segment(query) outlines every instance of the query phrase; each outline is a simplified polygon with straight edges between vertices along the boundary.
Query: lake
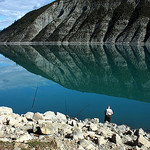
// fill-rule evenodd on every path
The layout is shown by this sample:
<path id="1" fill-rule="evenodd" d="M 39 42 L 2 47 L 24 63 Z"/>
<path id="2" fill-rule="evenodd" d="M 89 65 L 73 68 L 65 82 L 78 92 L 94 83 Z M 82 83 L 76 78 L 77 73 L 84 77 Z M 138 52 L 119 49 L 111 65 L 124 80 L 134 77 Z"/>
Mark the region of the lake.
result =
<path id="1" fill-rule="evenodd" d="M 42 113 L 48 111 L 60 112 L 73 117 L 77 115 L 81 111 L 82 111 L 77 117 L 78 119 L 93 118 L 99 118 L 102 123 L 104 120 L 104 112 L 107 106 L 110 105 L 114 112 L 112 119 L 113 123 L 130 125 L 133 128 L 139 128 L 141 127 L 146 130 L 150 130 L 150 47 L 136 46 L 136 47 L 124 45 L 70 45 L 68 46 L 54 45 L 0 45 L 0 106 L 4 106 L 11 107 L 15 113 L 22 114 L 29 111 Z"/>

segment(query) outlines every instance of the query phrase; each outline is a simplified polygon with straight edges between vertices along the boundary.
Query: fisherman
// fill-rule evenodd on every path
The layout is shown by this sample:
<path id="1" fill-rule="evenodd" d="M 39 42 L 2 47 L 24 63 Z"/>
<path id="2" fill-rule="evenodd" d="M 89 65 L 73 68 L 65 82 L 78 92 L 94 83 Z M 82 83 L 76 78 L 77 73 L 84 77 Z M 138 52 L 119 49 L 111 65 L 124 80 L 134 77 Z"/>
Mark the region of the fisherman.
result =
<path id="1" fill-rule="evenodd" d="M 109 123 L 111 120 L 111 116 L 113 113 L 112 108 L 111 110 L 109 105 L 108 107 L 105 111 L 105 118 L 104 122 L 108 121 Z"/>

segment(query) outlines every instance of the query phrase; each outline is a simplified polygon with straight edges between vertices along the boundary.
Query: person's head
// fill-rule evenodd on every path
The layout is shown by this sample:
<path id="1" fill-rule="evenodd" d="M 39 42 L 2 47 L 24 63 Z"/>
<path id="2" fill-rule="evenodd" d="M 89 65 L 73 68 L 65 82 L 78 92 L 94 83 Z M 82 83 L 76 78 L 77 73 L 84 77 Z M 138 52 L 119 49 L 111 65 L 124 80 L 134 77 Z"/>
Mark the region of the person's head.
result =
<path id="1" fill-rule="evenodd" d="M 108 106 L 108 109 L 110 109 L 110 106 Z"/>

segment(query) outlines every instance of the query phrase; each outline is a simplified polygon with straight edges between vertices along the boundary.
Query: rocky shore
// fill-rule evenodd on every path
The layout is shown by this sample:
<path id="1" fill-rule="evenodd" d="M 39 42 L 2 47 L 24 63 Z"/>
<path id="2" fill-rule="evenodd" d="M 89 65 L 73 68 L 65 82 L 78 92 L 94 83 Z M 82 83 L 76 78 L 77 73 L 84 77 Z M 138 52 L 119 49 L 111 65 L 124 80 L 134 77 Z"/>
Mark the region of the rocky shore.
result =
<path id="1" fill-rule="evenodd" d="M 106 150 L 112 149 L 115 150 L 150 150 L 150 133 L 146 133 L 143 129 L 132 129 L 125 125 L 117 125 L 113 123 L 100 123 L 99 118 L 90 119 L 86 119 L 83 121 L 77 119 L 73 119 L 61 113 L 57 112 L 56 115 L 53 111 L 48 111 L 43 114 L 39 113 L 28 112 L 21 115 L 13 113 L 13 109 L 6 107 L 0 107 L 0 141 L 2 142 L 13 143 L 13 150 L 26 149 L 31 149 L 29 144 L 29 143 L 34 142 L 39 143 L 37 142 L 49 143 L 49 146 L 43 148 L 43 149 L 73 150 Z M 34 147 L 32 149 L 42 149 L 42 148 Z"/>

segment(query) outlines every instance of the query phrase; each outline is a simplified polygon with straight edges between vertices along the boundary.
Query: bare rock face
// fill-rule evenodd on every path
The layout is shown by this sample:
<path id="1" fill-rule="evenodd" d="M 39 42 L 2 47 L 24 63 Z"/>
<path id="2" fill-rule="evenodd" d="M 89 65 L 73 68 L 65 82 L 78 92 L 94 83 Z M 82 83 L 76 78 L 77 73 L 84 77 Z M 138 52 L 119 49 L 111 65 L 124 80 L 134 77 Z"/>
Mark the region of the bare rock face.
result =
<path id="1" fill-rule="evenodd" d="M 23 17 L 12 25 L 6 29 L 0 32 L 0 42 L 18 42 L 31 41 L 66 42 L 85 42 L 116 43 L 143 43 L 141 42 L 150 43 L 150 15 L 149 11 L 150 7 L 150 0 L 117 0 L 119 1 L 113 0 L 112 1 L 106 0 L 74 0 L 70 1 L 66 0 L 57 0 L 52 3 L 45 6 L 37 10 L 30 12 Z"/>

